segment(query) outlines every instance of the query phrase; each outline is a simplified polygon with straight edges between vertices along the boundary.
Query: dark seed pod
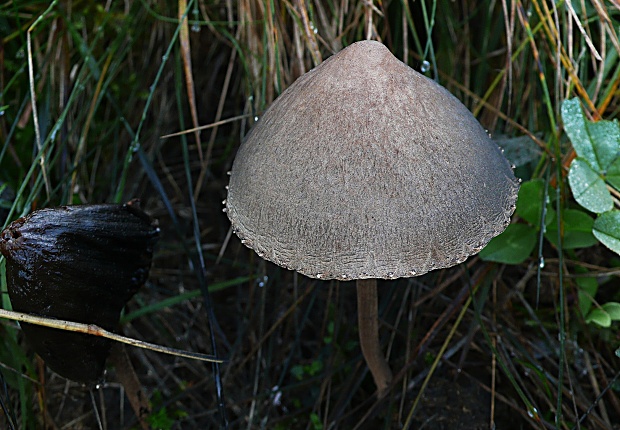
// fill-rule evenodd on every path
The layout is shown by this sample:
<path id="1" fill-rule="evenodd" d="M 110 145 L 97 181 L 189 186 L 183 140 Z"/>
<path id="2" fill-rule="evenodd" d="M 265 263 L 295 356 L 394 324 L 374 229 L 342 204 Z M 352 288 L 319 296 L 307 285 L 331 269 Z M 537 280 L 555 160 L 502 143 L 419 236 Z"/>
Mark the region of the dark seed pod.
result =
<path id="1" fill-rule="evenodd" d="M 7 259 L 6 270 L 9 296 L 14 310 L 36 315 L 96 325 L 110 331 L 117 329 L 121 309 L 147 279 L 152 259 L 153 248 L 158 236 L 157 222 L 141 210 L 135 202 L 122 205 L 111 204 L 71 206 L 39 210 L 15 221 L 3 231 L 0 240 L 0 251 Z M 52 370 L 69 379 L 85 383 L 97 383 L 101 378 L 112 341 L 104 338 L 22 323 L 22 328 L 29 342 Z"/>

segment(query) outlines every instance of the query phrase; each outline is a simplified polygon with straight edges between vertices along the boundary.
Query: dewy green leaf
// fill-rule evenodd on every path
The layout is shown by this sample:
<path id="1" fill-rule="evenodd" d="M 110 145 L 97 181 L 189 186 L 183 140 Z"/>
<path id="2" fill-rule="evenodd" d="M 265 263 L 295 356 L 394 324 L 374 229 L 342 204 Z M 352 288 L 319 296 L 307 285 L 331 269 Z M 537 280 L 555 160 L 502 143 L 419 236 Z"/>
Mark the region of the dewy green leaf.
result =
<path id="1" fill-rule="evenodd" d="M 491 240 L 487 245 L 479 254 L 480 258 L 487 261 L 491 261 L 508 264 L 520 264 L 530 256 L 536 244 L 537 238 L 537 234 L 535 229 L 525 224 L 510 224 L 503 233 Z"/>
<path id="2" fill-rule="evenodd" d="M 561 109 L 562 120 L 564 124 L 564 128 L 578 156 L 588 161 L 596 169 L 600 171 L 601 167 L 597 159 L 593 144 L 588 132 L 586 121 L 582 111 L 580 103 L 578 98 L 574 98 L 563 102 Z"/>
<path id="3" fill-rule="evenodd" d="M 592 168 L 596 171 L 603 174 L 618 157 L 618 152 L 620 149 L 620 126 L 617 120 L 592 122 L 587 120 L 584 115 L 578 99 L 575 98 L 570 100 L 565 101 L 562 106 L 562 116 L 565 130 L 578 156 L 588 161 Z"/>
<path id="4" fill-rule="evenodd" d="M 618 159 L 618 152 L 620 148 L 620 128 L 617 120 L 609 121 L 602 120 L 597 122 L 586 122 L 586 126 L 602 173 L 609 168 L 612 163 Z"/>
<path id="5" fill-rule="evenodd" d="M 620 191 L 620 151 L 619 153 L 619 157 L 617 158 L 608 166 L 606 174 L 606 181 L 616 189 Z"/>
<path id="6" fill-rule="evenodd" d="M 593 235 L 602 243 L 617 254 L 620 254 L 620 211 L 614 210 L 602 214 L 595 220 L 593 228 Z"/>
<path id="7" fill-rule="evenodd" d="M 575 199 L 580 205 L 589 210 L 596 213 L 602 213 L 613 209 L 613 201 L 604 181 L 590 166 L 587 161 L 582 158 L 576 158 L 571 164 L 568 177 L 570 186 Z"/>

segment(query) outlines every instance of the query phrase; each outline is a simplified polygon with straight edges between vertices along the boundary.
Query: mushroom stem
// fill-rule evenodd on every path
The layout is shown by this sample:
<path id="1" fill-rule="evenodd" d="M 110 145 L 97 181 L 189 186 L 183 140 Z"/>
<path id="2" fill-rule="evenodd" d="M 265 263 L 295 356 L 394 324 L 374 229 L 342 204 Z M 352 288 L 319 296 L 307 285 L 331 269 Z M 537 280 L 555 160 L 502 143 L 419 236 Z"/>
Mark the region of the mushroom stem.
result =
<path id="1" fill-rule="evenodd" d="M 369 369 L 373 377 L 378 390 L 378 397 L 381 398 L 387 393 L 387 389 L 392 379 L 392 373 L 381 348 L 379 340 L 379 328 L 378 309 L 377 286 L 376 279 L 359 279 L 356 281 L 358 308 L 358 325 L 361 349 Z"/>

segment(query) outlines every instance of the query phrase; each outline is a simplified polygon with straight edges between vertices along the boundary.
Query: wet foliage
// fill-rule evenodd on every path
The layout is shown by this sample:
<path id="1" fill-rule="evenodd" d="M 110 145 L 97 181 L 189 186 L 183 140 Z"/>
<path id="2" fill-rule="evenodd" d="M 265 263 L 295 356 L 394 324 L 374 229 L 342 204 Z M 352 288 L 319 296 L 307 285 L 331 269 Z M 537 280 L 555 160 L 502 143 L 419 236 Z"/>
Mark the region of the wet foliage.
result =
<path id="1" fill-rule="evenodd" d="M 126 336 L 226 358 L 225 364 L 209 364 L 137 349 L 128 350 L 135 372 L 152 408 L 148 423 L 154 428 L 306 429 L 447 428 L 501 428 L 614 429 L 620 421 L 618 309 L 620 298 L 617 245 L 618 195 L 612 139 L 598 142 L 620 113 L 619 8 L 618 2 L 480 1 L 208 1 L 203 0 L 98 2 L 25 0 L 0 4 L 0 207 L 4 226 L 36 210 L 72 204 L 121 204 L 137 196 L 145 213 L 159 220 L 161 232 L 148 281 L 125 306 L 119 328 Z M 511 226 L 479 255 L 451 268 L 408 279 L 379 281 L 381 338 L 395 377 L 387 396 L 379 402 L 357 342 L 355 288 L 352 282 L 313 280 L 267 263 L 239 242 L 222 210 L 230 168 L 242 138 L 275 98 L 297 78 L 349 44 L 367 38 L 380 39 L 399 59 L 443 85 L 465 104 L 506 153 L 523 182 Z M 0 425 L 9 428 L 131 428 L 138 425 L 113 365 L 107 365 L 102 386 L 94 392 L 55 373 L 34 353 L 18 323 L 3 319 L 0 325 Z M 11 263 L 3 257 L 0 264 L 3 309 L 12 309 L 6 282 Z"/>

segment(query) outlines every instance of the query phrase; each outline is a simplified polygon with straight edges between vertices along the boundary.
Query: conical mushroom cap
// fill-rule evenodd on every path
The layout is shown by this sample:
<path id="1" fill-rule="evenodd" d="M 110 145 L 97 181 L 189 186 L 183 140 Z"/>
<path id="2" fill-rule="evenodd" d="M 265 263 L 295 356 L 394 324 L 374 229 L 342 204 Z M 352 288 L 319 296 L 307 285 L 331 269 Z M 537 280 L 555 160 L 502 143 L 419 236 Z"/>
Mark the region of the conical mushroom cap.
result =
<path id="1" fill-rule="evenodd" d="M 397 59 L 380 42 L 365 41 L 352 44 L 301 77 L 278 97 L 250 132 L 238 151 L 232 170 L 226 207 L 233 229 L 245 244 L 265 259 L 313 278 L 328 279 L 394 278 L 415 276 L 459 263 L 480 250 L 509 224 L 519 186 L 510 166 L 500 150 L 465 106 L 440 85 L 418 73 Z"/>

